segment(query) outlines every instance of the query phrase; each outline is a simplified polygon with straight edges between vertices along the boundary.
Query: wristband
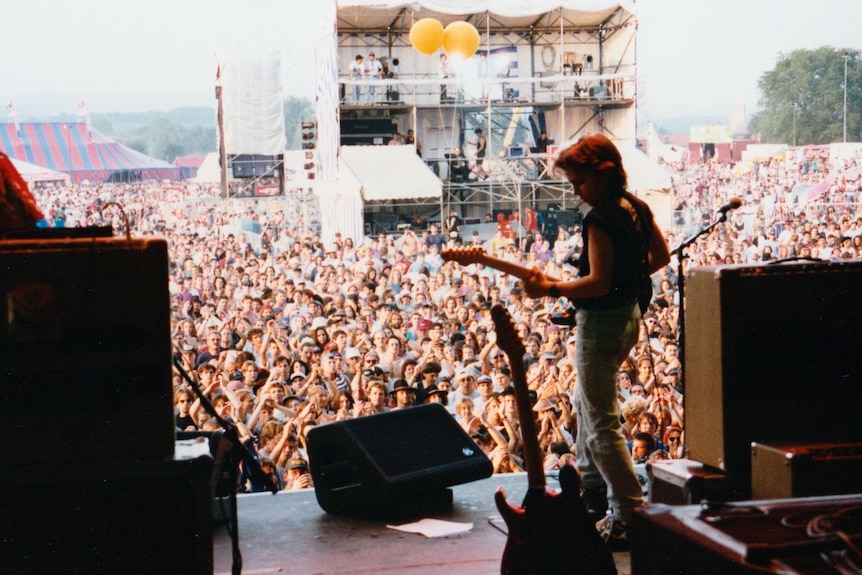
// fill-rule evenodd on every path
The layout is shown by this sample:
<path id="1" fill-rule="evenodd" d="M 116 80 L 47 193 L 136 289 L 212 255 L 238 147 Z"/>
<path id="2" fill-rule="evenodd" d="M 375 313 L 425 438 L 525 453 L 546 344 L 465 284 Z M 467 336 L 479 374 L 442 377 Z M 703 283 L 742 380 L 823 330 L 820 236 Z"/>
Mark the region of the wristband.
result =
<path id="1" fill-rule="evenodd" d="M 558 288 L 556 284 L 554 283 L 555 284 L 551 284 L 550 288 L 548 290 L 548 295 L 553 298 L 555 298 L 555 299 L 560 297 L 560 293 Z"/>

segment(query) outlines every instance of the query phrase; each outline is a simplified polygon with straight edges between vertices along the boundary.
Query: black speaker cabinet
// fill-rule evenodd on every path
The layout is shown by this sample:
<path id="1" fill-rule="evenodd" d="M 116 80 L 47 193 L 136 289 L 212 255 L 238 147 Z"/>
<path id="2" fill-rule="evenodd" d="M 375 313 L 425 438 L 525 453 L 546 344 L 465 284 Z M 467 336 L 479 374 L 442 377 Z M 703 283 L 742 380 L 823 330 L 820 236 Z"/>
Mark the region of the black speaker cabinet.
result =
<path id="1" fill-rule="evenodd" d="M 858 391 L 862 382 L 862 337 L 858 337 L 862 316 L 862 261 L 843 262 L 812 262 L 749 266 L 695 267 L 688 272 L 686 290 L 684 391 L 687 457 L 725 471 L 739 499 L 750 497 L 752 443 L 848 442 L 862 440 L 862 427 L 858 422 Z"/>
<path id="2" fill-rule="evenodd" d="M 208 574 L 213 571 L 212 495 L 211 478 L 213 461 L 211 457 L 132 460 L 78 464 L 46 464 L 23 466 L 4 465 L 0 470 L 0 550 L 4 573 L 29 574 L 54 573 Z"/>
<path id="3" fill-rule="evenodd" d="M 74 462 L 172 456 L 174 452 L 174 424 L 172 388 L 167 245 L 164 240 L 148 239 L 95 238 L 59 240 L 21 240 L 0 242 L 0 401 L 3 407 L 0 417 L 0 459 L 5 465 L 50 462 Z"/>
<path id="4" fill-rule="evenodd" d="M 374 518 L 404 518 L 419 515 L 452 506 L 451 492 L 448 487 L 488 477 L 492 474 L 491 461 L 440 404 L 427 404 L 313 427 L 308 434 L 308 450 L 311 472 L 319 505 L 329 513 Z"/>

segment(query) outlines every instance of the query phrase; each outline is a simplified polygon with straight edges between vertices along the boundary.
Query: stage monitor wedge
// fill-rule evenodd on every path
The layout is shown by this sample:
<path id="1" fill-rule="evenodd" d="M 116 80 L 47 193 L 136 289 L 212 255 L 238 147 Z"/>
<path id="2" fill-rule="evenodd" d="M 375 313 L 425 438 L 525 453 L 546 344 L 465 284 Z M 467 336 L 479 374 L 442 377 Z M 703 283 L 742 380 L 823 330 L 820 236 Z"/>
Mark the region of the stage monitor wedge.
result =
<path id="1" fill-rule="evenodd" d="M 316 426 L 308 432 L 308 450 L 311 473 L 318 502 L 327 513 L 382 519 L 417 517 L 451 505 L 451 492 L 448 487 L 489 477 L 492 472 L 492 463 L 441 404 L 427 404 Z"/>

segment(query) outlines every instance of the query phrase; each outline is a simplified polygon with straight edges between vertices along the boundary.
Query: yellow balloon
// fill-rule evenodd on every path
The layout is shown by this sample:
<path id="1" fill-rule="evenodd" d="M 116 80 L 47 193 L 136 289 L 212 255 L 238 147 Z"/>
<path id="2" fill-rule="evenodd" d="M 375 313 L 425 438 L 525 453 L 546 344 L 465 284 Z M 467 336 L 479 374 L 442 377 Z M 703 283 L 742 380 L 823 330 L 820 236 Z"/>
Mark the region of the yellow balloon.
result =
<path id="1" fill-rule="evenodd" d="M 444 33 L 443 25 L 436 18 L 425 18 L 417 21 L 412 25 L 409 35 L 411 45 L 421 53 L 429 55 L 439 50 L 443 43 Z"/>
<path id="2" fill-rule="evenodd" d="M 443 38 L 443 47 L 445 52 L 451 56 L 459 56 L 465 59 L 472 57 L 478 48 L 480 43 L 480 37 L 478 31 L 472 24 L 462 21 L 456 21 L 451 23 L 445 28 Z"/>

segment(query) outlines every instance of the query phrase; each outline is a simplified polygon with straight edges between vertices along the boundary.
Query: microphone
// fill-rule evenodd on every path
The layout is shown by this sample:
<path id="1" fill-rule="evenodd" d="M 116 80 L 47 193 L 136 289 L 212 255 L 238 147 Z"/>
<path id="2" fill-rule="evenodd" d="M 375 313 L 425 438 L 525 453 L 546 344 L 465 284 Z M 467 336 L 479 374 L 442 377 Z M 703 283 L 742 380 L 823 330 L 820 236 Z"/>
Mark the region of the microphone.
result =
<path id="1" fill-rule="evenodd" d="M 743 202 L 739 197 L 732 197 L 723 205 L 718 209 L 718 214 L 725 214 L 729 211 L 737 209 L 742 206 Z"/>

